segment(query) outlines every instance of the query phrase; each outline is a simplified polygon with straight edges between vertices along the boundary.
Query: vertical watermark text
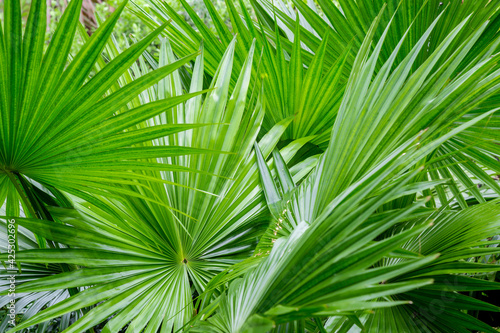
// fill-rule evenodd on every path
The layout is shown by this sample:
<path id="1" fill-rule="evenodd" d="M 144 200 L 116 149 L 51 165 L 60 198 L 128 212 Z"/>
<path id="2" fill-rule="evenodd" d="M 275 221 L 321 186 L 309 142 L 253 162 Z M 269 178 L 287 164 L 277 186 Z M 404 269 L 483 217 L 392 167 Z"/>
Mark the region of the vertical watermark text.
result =
<path id="1" fill-rule="evenodd" d="M 8 312 L 7 315 L 9 318 L 8 322 L 10 326 L 14 327 L 16 324 L 15 320 L 16 318 L 16 298 L 15 291 L 16 285 L 15 281 L 16 277 L 15 272 L 17 270 L 15 258 L 16 252 L 16 230 L 15 219 L 9 219 L 8 222 L 8 259 L 6 263 L 8 274 L 8 283 L 9 287 L 8 291 L 9 303 L 7 304 L 7 308 Z"/>

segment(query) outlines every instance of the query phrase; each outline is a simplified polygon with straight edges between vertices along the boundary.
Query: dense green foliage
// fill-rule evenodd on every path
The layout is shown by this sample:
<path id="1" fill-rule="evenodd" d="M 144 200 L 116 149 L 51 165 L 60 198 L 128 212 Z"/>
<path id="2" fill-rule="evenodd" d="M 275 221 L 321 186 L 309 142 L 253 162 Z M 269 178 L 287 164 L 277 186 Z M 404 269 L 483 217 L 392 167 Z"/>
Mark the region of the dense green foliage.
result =
<path id="1" fill-rule="evenodd" d="M 497 278 L 500 235 L 500 64 L 500 0 L 429 1 L 405 0 L 329 0 L 173 1 L 149 0 L 100 3 L 96 7 L 95 27 L 80 19 L 86 1 L 73 0 L 48 23 L 46 0 L 4 0 L 0 42 L 0 198 L 0 288 L 0 332 L 256 332 L 465 332 L 495 332 L 499 283 Z M 8 305 L 16 301 L 15 327 L 11 322 Z"/>

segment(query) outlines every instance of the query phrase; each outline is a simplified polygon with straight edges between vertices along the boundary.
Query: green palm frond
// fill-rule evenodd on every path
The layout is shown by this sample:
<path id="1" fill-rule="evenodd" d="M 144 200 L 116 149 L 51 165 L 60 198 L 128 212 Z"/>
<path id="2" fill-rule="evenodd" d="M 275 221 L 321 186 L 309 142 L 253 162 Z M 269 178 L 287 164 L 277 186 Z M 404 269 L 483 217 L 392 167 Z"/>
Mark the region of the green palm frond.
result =
<path id="1" fill-rule="evenodd" d="M 498 249 L 487 246 L 491 243 L 487 239 L 490 235 L 499 233 L 499 219 L 500 209 L 498 200 L 478 205 L 453 213 L 442 210 L 434 213 L 424 219 L 413 220 L 398 227 L 399 230 L 412 229 L 412 226 L 433 221 L 433 225 L 404 244 L 402 248 L 419 255 L 428 255 L 432 253 L 440 253 L 439 257 L 431 263 L 390 280 L 387 282 L 400 282 L 415 278 L 434 278 L 434 284 L 392 297 L 393 300 L 410 300 L 412 304 L 390 309 L 382 309 L 373 314 L 360 313 L 359 316 L 367 332 L 388 331 L 405 327 L 406 332 L 430 332 L 471 331 L 494 332 L 496 331 L 468 314 L 475 310 L 500 312 L 499 307 L 468 297 L 467 293 L 476 291 L 499 290 L 500 284 L 483 279 L 484 272 L 498 271 L 500 267 L 496 265 L 486 264 L 478 260 L 484 253 L 497 254 Z M 337 326 L 338 332 L 360 332 L 353 322 L 345 318 L 330 321 L 327 326 Z M 377 267 L 385 267 L 402 263 L 409 259 L 399 258 L 386 258 L 379 263 Z"/>
<path id="2" fill-rule="evenodd" d="M 258 160 L 262 180 L 269 208 L 276 220 L 262 240 L 272 249 L 270 255 L 256 265 L 249 262 L 247 269 L 239 270 L 243 276 L 243 281 L 233 280 L 227 292 L 227 297 L 223 294 L 217 304 L 222 309 L 207 322 L 211 330 L 223 332 L 251 331 L 246 325 L 264 325 L 262 330 L 269 330 L 275 325 L 301 318 L 301 311 L 305 311 L 304 318 L 315 316 L 351 316 L 348 302 L 336 308 L 329 300 L 340 301 L 334 292 L 331 297 L 326 290 L 337 290 L 359 280 L 363 281 L 372 275 L 368 269 L 373 269 L 374 278 L 379 266 L 372 261 L 365 267 L 356 266 L 368 255 L 362 250 L 362 257 L 355 251 L 381 245 L 391 238 L 368 232 L 388 223 L 387 230 L 400 230 L 392 236 L 401 235 L 401 229 L 394 229 L 396 224 L 422 216 L 427 220 L 433 216 L 433 210 L 416 210 L 413 203 L 401 206 L 402 198 L 427 191 L 429 186 L 441 186 L 443 181 L 418 183 L 427 164 L 432 166 L 441 157 L 433 153 L 452 137 L 473 126 L 495 111 L 486 112 L 473 120 L 454 128 L 455 119 L 462 117 L 468 110 L 464 108 L 456 115 L 436 119 L 414 109 L 406 109 L 404 100 L 417 102 L 415 97 L 429 100 L 425 93 L 435 94 L 426 88 L 424 66 L 408 78 L 414 59 L 411 55 L 419 52 L 427 37 L 423 36 L 420 43 L 396 69 L 390 77 L 389 72 L 397 53 L 398 48 L 372 79 L 378 55 L 384 40 L 380 39 L 370 56 L 370 34 L 365 41 L 358 57 L 332 131 L 330 145 L 307 180 L 296 187 L 278 152 L 273 155 L 279 180 L 276 184 L 262 155 Z M 395 276 L 406 277 L 407 273 L 397 273 L 391 278 L 378 277 L 377 283 L 385 286 L 386 282 L 411 283 L 415 278 L 439 276 L 439 271 L 429 276 L 416 274 L 400 280 Z M 436 62 L 461 29 L 457 28 L 429 59 Z M 406 119 L 405 112 L 413 114 L 413 131 L 399 131 L 398 119 Z M 471 244 L 462 244 L 464 258 L 495 253 L 495 249 L 487 248 L 477 254 L 470 248 Z M 422 255 L 414 248 L 401 247 L 406 253 L 416 253 L 412 259 L 394 258 L 388 257 L 385 261 L 402 263 L 409 259 L 408 266 Z M 426 292 L 407 291 L 391 300 L 402 300 L 423 298 Z M 485 233 L 479 236 L 471 232 L 466 235 L 476 242 L 499 231 L 495 228 L 480 228 Z M 424 271 L 440 261 L 433 258 L 418 266 Z M 464 330 L 487 326 L 472 318 L 475 323 L 464 326 Z M 351 291 L 356 296 L 371 288 L 366 284 Z M 436 233 L 436 238 L 444 242 L 445 236 L 455 234 L 451 229 L 441 234 Z M 372 309 L 395 304 L 374 302 L 365 309 Z M 461 257 L 455 257 L 449 267 L 460 267 Z M 474 307 L 472 302 L 471 309 L 497 309 L 488 305 Z M 406 231 L 416 231 L 421 224 L 413 224 Z M 498 214 L 493 212 L 489 221 L 497 222 Z M 397 245 L 382 256 L 399 251 Z M 286 247 L 279 236 L 289 236 Z M 397 286 L 387 287 L 390 292 L 398 293 Z M 389 194 L 394 185 L 401 192 Z M 322 242 L 323 236 L 337 246 Z M 383 294 L 380 301 L 390 299 L 388 294 Z M 496 270 L 498 266 L 488 266 L 485 270 Z M 460 95 L 454 95 L 456 102 L 460 105 Z M 400 216 L 400 220 L 389 222 L 394 216 Z M 309 237 L 307 225 L 315 233 Z M 351 256 L 335 258 L 336 253 Z M 356 304 L 357 309 L 364 310 L 364 305 Z M 428 250 L 426 256 L 439 252 Z M 409 184 L 399 184 L 402 178 Z M 201 324 L 200 329 L 207 329 L 206 324 Z M 490 284 L 490 288 L 496 289 L 497 284 Z M 450 220 L 459 224 L 457 217 Z M 384 272 L 388 265 L 379 267 Z M 206 311 L 213 311 L 213 307 L 208 306 Z M 445 109 L 450 115 L 454 109 Z M 376 26 L 376 22 L 372 27 L 372 36 Z M 384 213 L 392 207 L 391 214 Z M 344 259 L 351 264 L 341 264 Z M 474 267 L 467 272 L 477 272 Z M 378 207 L 368 206 L 377 202 Z M 322 270 L 333 269 L 335 273 Z M 359 213 L 350 213 L 358 208 Z M 325 264 L 329 259 L 332 266 Z M 370 301 L 378 299 L 375 295 Z"/>
<path id="3" fill-rule="evenodd" d="M 245 271 L 242 280 L 233 280 L 228 289 L 215 304 L 221 310 L 207 321 L 211 328 L 219 332 L 237 332 L 250 330 L 250 326 L 266 322 L 265 331 L 272 329 L 273 325 L 311 316 L 349 315 L 351 307 L 359 309 L 365 309 L 397 305 L 402 303 L 383 302 L 370 304 L 369 300 L 375 298 L 428 284 L 431 280 L 415 280 L 393 285 L 379 284 L 393 276 L 397 276 L 414 265 L 420 267 L 431 261 L 436 257 L 416 257 L 412 264 L 401 265 L 390 270 L 370 268 L 380 258 L 395 250 L 411 236 L 407 233 L 400 233 L 383 241 L 373 242 L 377 236 L 397 223 L 405 220 L 420 205 L 415 205 L 383 219 L 370 219 L 371 212 L 402 189 L 396 184 L 383 195 L 370 197 L 384 177 L 365 180 L 366 185 L 372 190 L 337 200 L 335 207 L 330 207 L 330 214 L 324 215 L 311 223 L 301 222 L 294 228 L 287 238 L 279 238 L 273 245 L 271 253 L 260 261 L 258 265 Z M 204 330 L 208 327 L 202 323 L 199 330 Z M 414 228 L 406 232 L 417 232 L 418 228 Z M 208 306 L 206 311 L 213 311 L 213 306 Z M 396 159 L 391 163 L 402 163 Z M 266 316 L 267 320 L 259 317 Z"/>
<path id="4" fill-rule="evenodd" d="M 18 0 L 6 0 L 0 43 L 0 219 L 16 219 L 16 302 L 25 312 L 16 327 L 10 328 L 5 317 L 0 318 L 0 331 L 127 332 L 322 332 L 495 332 L 477 313 L 498 312 L 500 308 L 477 297 L 500 289 L 497 276 L 500 232 L 499 138 L 500 80 L 500 1 L 483 0 L 445 1 L 251 0 L 252 11 L 242 1 L 225 0 L 231 24 L 225 23 L 212 1 L 203 0 L 212 24 L 199 17 L 192 2 L 181 0 L 184 13 L 179 13 L 165 1 L 147 0 L 149 7 L 131 3 L 129 8 L 154 32 L 142 40 L 126 37 L 121 44 L 111 32 L 126 5 L 124 1 L 108 19 L 97 18 L 99 28 L 90 37 L 78 21 L 82 0 L 71 0 L 50 43 L 44 45 L 46 1 L 34 0 L 24 33 Z M 7 277 L 10 270 L 0 269 L 0 314 L 9 300 Z M 84 44 L 76 54 L 70 54 L 76 33 Z M 0 261 L 9 260 L 8 248 L 0 246 Z M 158 36 L 158 52 L 145 51 Z M 9 236 L 0 229 L 0 242 Z"/>
<path id="5" fill-rule="evenodd" d="M 87 215 L 64 218 L 71 213 L 59 209 L 51 213 L 67 225 L 29 219 L 17 219 L 19 224 L 48 239 L 67 244 L 72 248 L 65 249 L 17 252 L 18 260 L 29 263 L 41 262 L 48 258 L 52 263 L 71 263 L 85 268 L 19 286 L 19 291 L 42 291 L 76 287 L 92 287 L 20 324 L 17 329 L 30 326 L 60 315 L 102 302 L 69 328 L 67 332 L 78 332 L 94 326 L 116 313 L 104 327 L 105 332 L 113 332 L 131 322 L 128 329 L 154 332 L 161 326 L 161 330 L 180 329 L 193 313 L 192 291 L 202 293 L 209 280 L 219 272 L 247 256 L 255 245 L 255 239 L 267 225 L 265 207 L 260 201 L 261 193 L 257 168 L 254 163 L 253 145 L 260 127 L 263 114 L 257 91 L 253 105 L 246 105 L 252 59 L 251 53 L 233 93 L 228 94 L 234 48 L 229 47 L 205 99 L 195 99 L 158 115 L 145 128 L 158 128 L 167 123 L 197 122 L 217 124 L 155 139 L 144 146 L 164 146 L 173 141 L 187 147 L 194 146 L 227 152 L 224 154 L 205 154 L 194 157 L 171 157 L 160 162 L 207 171 L 188 174 L 144 170 L 136 185 L 123 185 L 124 189 L 138 194 L 119 201 L 96 197 L 87 197 L 88 203 L 75 198 L 78 209 Z M 146 99 L 161 101 L 164 96 L 175 98 L 182 95 L 179 75 L 176 71 L 140 97 L 139 101 Z M 288 125 L 289 120 L 278 125 L 260 140 L 261 148 L 269 154 Z M 176 61 L 167 41 L 163 40 L 160 64 Z M 195 62 L 192 83 L 202 82 L 196 78 L 203 73 L 203 49 Z M 283 151 L 290 160 L 301 145 Z M 162 318 L 152 317 L 155 310 L 165 314 Z M 191 90 L 197 91 L 201 88 L 193 83 Z"/>
<path id="6" fill-rule="evenodd" d="M 178 170 L 176 166 L 159 164 L 149 165 L 139 161 L 144 158 L 203 153 L 205 151 L 192 147 L 153 147 L 139 150 L 135 145 L 148 139 L 193 128 L 200 125 L 189 124 L 177 125 L 164 125 L 162 134 L 158 129 L 124 132 L 143 120 L 150 118 L 194 96 L 186 95 L 163 104 L 148 104 L 125 113 L 120 111 L 129 101 L 146 88 L 193 59 L 195 55 L 190 56 L 150 73 L 142 78 L 106 96 L 108 90 L 164 28 L 164 25 L 143 40 L 133 45 L 97 72 L 94 67 L 126 2 L 93 34 L 77 54 L 70 59 L 69 53 L 78 24 L 81 0 L 72 1 L 66 10 L 50 43 L 44 53 L 45 15 L 45 1 L 34 1 L 24 37 L 21 31 L 19 1 L 10 0 L 5 2 L 5 32 L 2 36 L 0 55 L 0 84 L 2 91 L 0 98 L 1 116 L 0 178 L 8 177 L 22 192 L 27 191 L 18 184 L 29 179 L 72 193 L 87 192 L 113 192 L 113 187 L 105 184 L 123 183 L 134 176 L 134 171 L 145 167 Z M 31 216 L 36 216 L 35 208 L 25 203 Z"/>
<path id="7" fill-rule="evenodd" d="M 5 267 L 10 268 L 1 271 L 0 293 L 9 293 L 15 295 L 17 314 L 22 315 L 22 320 L 28 319 L 44 308 L 58 303 L 69 297 L 75 290 L 68 290 L 65 288 L 47 291 L 40 293 L 36 292 L 32 293 L 19 293 L 11 289 L 10 276 L 15 275 L 15 284 L 24 283 L 51 276 L 64 272 L 62 266 L 57 264 L 18 264 L 21 269 L 21 274 L 17 274 L 17 266 L 13 270 L 8 263 L 4 261 Z M 23 227 L 18 225 L 16 235 L 16 244 L 9 240 L 7 224 L 2 222 L 2 226 L 0 229 L 0 251 L 3 253 L 10 253 L 15 255 L 16 251 L 39 249 L 38 243 L 36 237 L 29 231 Z M 37 332 L 47 332 L 51 329 L 65 330 L 73 319 L 73 322 L 83 314 L 80 312 L 68 312 L 54 322 L 46 322 L 38 326 Z M 0 324 L 0 329 L 4 331 L 8 331 L 10 317 L 4 316 Z M 7 306 L 11 299 L 8 295 L 0 297 L 0 307 Z M 5 216 L 5 209 L 0 209 L 0 215 Z M 16 199 L 14 203 L 16 207 L 20 207 Z M 16 194 L 15 189 L 10 192 Z M 10 206 L 7 202 L 6 208 Z"/>
<path id="8" fill-rule="evenodd" d="M 230 10 L 232 30 L 227 29 L 209 1 L 204 1 L 215 26 L 224 28 L 217 29 L 217 33 L 210 31 L 186 2 L 182 4 L 193 20 L 196 29 L 187 24 L 167 3 L 150 0 L 152 15 L 140 8 L 133 9 L 140 18 L 152 28 L 171 19 L 176 22 L 166 29 L 166 33 L 172 41 L 175 52 L 182 55 L 189 51 L 194 52 L 201 40 L 209 41 L 207 45 L 209 63 L 218 64 L 225 48 L 231 40 L 231 34 L 237 34 L 239 45 L 236 50 L 239 59 L 246 57 L 253 38 L 257 40 L 257 50 L 263 50 L 261 61 L 255 71 L 254 80 L 264 79 L 267 92 L 265 102 L 268 109 L 263 128 L 268 129 L 275 123 L 291 115 L 297 115 L 284 138 L 296 139 L 311 135 L 320 135 L 314 141 L 325 149 L 329 131 L 339 107 L 338 103 L 346 88 L 347 79 L 353 70 L 354 62 L 372 22 L 378 17 L 381 23 L 374 33 L 374 40 L 380 40 L 388 23 L 393 21 L 387 33 L 391 37 L 386 39 L 379 52 L 376 65 L 376 72 L 388 60 L 396 47 L 400 50 L 392 61 L 391 71 L 415 48 L 427 30 L 427 37 L 410 70 L 415 70 L 429 58 L 451 32 L 468 18 L 467 29 L 462 29 L 434 66 L 443 65 L 445 60 L 450 58 L 458 45 L 469 38 L 489 19 L 490 24 L 474 39 L 473 52 L 449 75 L 453 77 L 462 70 L 478 49 L 486 50 L 488 45 L 497 45 L 499 19 L 498 4 L 487 0 L 458 2 L 454 1 L 445 2 L 436 0 L 421 2 L 409 1 L 389 1 L 386 5 L 378 1 L 363 1 L 357 2 L 341 1 L 339 7 L 328 0 L 319 2 L 323 15 L 319 14 L 314 4 L 306 4 L 301 0 L 293 0 L 297 14 L 281 1 L 258 0 L 252 1 L 259 22 L 252 22 L 250 14 L 243 5 L 239 15 L 233 0 L 227 0 L 226 4 Z M 215 66 L 207 67 L 207 75 L 213 75 Z M 430 26 L 436 27 L 428 32 Z"/>

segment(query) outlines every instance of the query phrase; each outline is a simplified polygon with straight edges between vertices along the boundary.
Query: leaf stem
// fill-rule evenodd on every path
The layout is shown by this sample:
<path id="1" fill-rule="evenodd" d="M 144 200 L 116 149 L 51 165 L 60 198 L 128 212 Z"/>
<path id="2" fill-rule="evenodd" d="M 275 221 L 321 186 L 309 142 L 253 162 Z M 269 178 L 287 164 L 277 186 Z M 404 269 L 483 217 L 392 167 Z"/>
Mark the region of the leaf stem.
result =
<path id="1" fill-rule="evenodd" d="M 11 171 L 5 170 L 6 173 L 8 177 L 9 178 L 16 189 L 16 190 L 20 196 L 25 206 L 28 210 L 30 214 L 33 218 L 37 218 L 40 217 L 36 213 L 35 209 L 28 197 L 28 196 L 21 183 L 19 179 L 19 174 L 15 173 Z"/>

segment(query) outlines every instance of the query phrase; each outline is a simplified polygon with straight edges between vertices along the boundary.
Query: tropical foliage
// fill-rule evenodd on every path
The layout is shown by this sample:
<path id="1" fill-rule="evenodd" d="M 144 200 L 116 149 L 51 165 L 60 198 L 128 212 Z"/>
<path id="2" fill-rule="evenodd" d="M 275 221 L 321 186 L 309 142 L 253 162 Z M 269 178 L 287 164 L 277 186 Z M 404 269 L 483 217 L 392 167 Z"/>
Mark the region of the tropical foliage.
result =
<path id="1" fill-rule="evenodd" d="M 47 40 L 46 0 L 32 0 L 26 24 L 19 0 L 5 0 L 0 43 L 0 234 L 0 299 L 2 332 L 429 332 L 496 332 L 495 313 L 500 311 L 497 295 L 500 285 L 497 278 L 500 234 L 500 98 L 500 2 L 496 0 L 435 1 L 393 0 L 328 1 L 227 0 L 224 16 L 212 1 L 203 1 L 209 20 L 187 1 L 144 0 L 147 4 L 123 1 L 107 19 L 95 17 L 98 28 L 90 33 L 79 21 L 83 0 L 70 1 L 51 36 Z M 152 33 L 125 39 L 113 32 L 125 7 Z M 16 303 L 15 327 L 7 305 Z"/>

